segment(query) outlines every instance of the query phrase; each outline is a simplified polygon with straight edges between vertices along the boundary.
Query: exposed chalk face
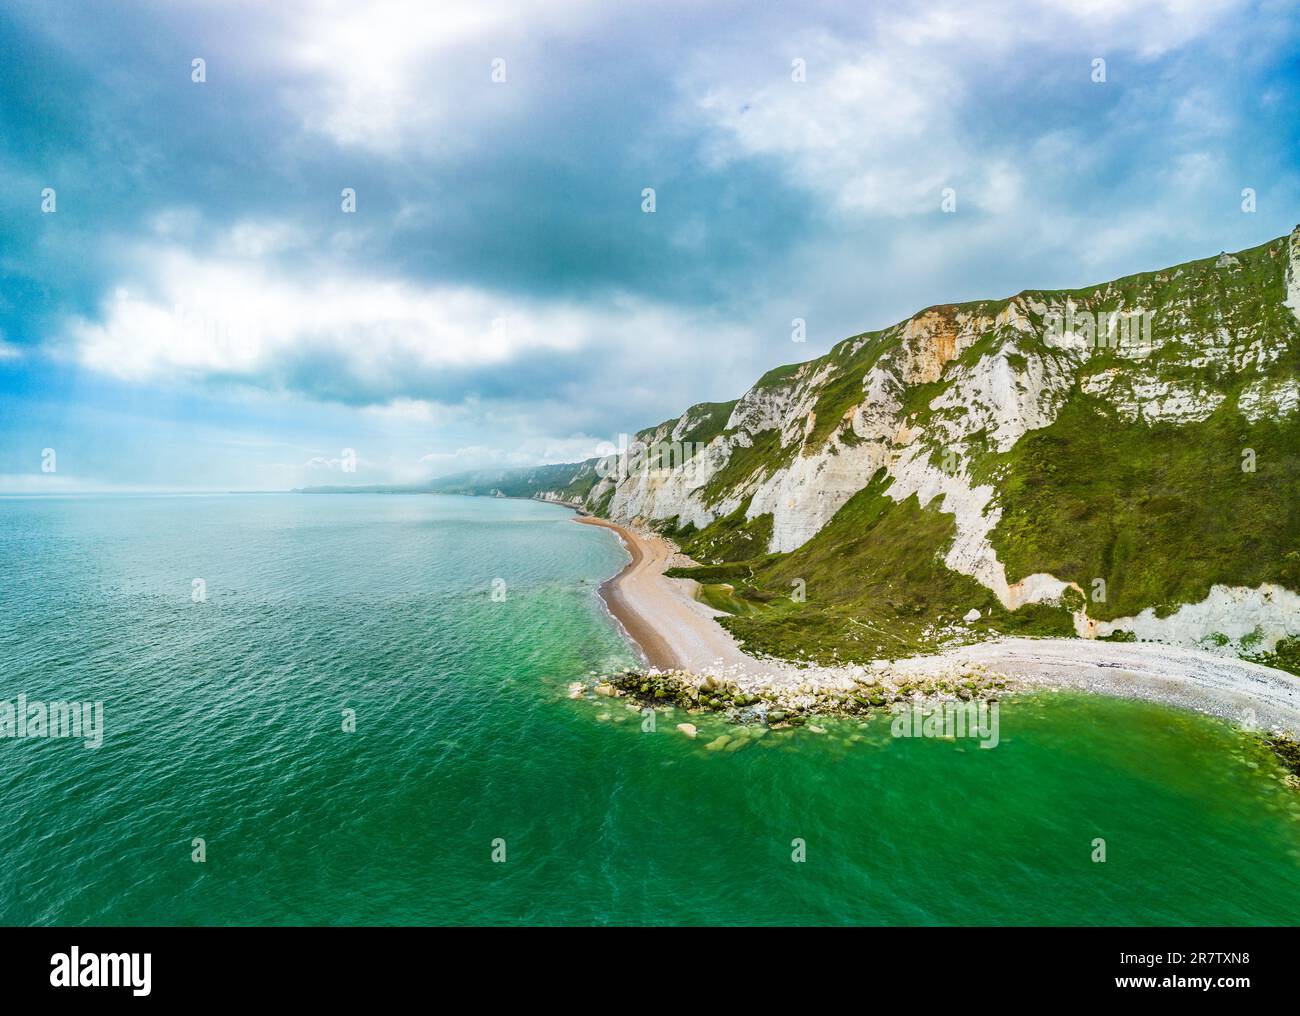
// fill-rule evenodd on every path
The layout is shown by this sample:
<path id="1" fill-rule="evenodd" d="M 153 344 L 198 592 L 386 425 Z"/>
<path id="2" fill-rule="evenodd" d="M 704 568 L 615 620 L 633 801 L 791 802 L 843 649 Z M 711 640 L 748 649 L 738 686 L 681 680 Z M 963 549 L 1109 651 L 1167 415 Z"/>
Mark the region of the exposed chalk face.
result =
<path id="1" fill-rule="evenodd" d="M 1096 635 L 1104 636 L 1120 631 L 1132 632 L 1138 639 L 1196 645 L 1209 651 L 1217 650 L 1234 654 L 1241 650 L 1269 652 L 1273 650 L 1279 640 L 1300 635 L 1300 595 L 1274 584 L 1263 584 L 1256 588 L 1215 585 L 1205 600 L 1192 604 L 1186 604 L 1165 618 L 1157 617 L 1154 608 L 1148 608 L 1137 615 L 1106 622 L 1094 622 Z"/>
<path id="2" fill-rule="evenodd" d="M 1252 423 L 1269 418 L 1276 418 L 1293 414 L 1300 408 L 1300 380 L 1293 378 L 1278 380 L 1262 380 L 1254 383 L 1243 390 L 1239 398 L 1238 407 L 1242 414 Z"/>
<path id="3" fill-rule="evenodd" d="M 929 404 L 933 410 L 948 410 L 936 417 L 936 425 L 943 429 L 943 439 L 946 444 L 955 444 L 980 431 L 986 431 L 999 451 L 1007 451 L 1028 431 L 1048 426 L 1054 421 L 1074 382 L 1074 373 L 1068 360 L 1053 356 L 1021 356 L 1022 366 L 1014 366 L 1006 348 L 986 357 L 970 368 L 962 367 L 950 372 L 951 385 Z"/>
<path id="4" fill-rule="evenodd" d="M 1286 292 L 1285 306 L 1289 307 L 1299 320 L 1300 318 L 1300 225 L 1297 225 L 1288 238 L 1288 265 L 1285 278 Z"/>
<path id="5" fill-rule="evenodd" d="M 1127 421 L 1141 419 L 1149 423 L 1164 422 L 1180 423 L 1199 422 L 1208 419 L 1226 398 L 1225 394 L 1203 385 L 1198 386 L 1185 382 L 1149 377 L 1134 377 L 1116 368 L 1091 375 L 1082 384 L 1083 391 L 1108 401 Z"/>
<path id="6" fill-rule="evenodd" d="M 849 447 L 835 444 L 822 453 L 796 457 L 790 465 L 777 471 L 756 488 L 747 515 L 750 519 L 770 512 L 773 516 L 773 535 L 768 550 L 787 551 L 795 549 L 816 535 L 851 497 L 864 487 L 879 467 L 887 462 L 889 447 L 877 441 Z"/>

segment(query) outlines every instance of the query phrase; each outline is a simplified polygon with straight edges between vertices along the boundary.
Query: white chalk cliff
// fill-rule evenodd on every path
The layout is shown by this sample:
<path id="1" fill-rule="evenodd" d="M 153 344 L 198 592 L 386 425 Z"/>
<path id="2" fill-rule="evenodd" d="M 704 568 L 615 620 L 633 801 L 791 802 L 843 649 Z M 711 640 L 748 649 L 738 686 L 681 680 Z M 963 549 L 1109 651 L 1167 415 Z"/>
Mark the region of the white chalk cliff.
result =
<path id="1" fill-rule="evenodd" d="M 954 516 L 957 534 L 943 556 L 948 568 L 978 580 L 1009 609 L 1037 601 L 1057 601 L 1071 584 L 1042 572 L 1011 581 L 989 538 L 1006 508 L 998 473 L 978 473 L 978 463 L 1011 451 L 1027 434 L 1051 426 L 1072 399 L 1087 399 L 1127 425 L 1183 425 L 1204 422 L 1221 410 L 1238 412 L 1250 424 L 1300 413 L 1300 382 L 1294 366 L 1300 353 L 1300 226 L 1289 236 L 1257 249 L 1066 293 L 1029 292 L 1004 300 L 930 308 L 889 328 L 845 340 L 822 358 L 772 372 L 743 394 L 696 454 L 674 467 L 607 474 L 586 494 L 586 505 L 619 522 L 703 527 L 742 508 L 747 519 L 771 515 L 770 552 L 790 552 L 811 540 L 882 467 L 892 481 L 885 492 L 897 502 L 913 496 Z M 1162 619 L 1153 613 L 1098 625 L 1079 615 L 1079 633 L 1092 635 L 1120 629 L 1181 641 L 1199 641 L 1217 622 L 1212 607 L 1231 608 L 1233 629 L 1263 627 L 1270 635 L 1296 628 L 1297 596 L 1284 588 L 1215 588 L 1203 609 L 1190 606 Z M 703 417 L 697 408 L 638 436 L 651 445 L 679 441 L 700 428 Z M 1275 279 L 1265 311 L 1244 310 L 1239 293 L 1257 294 L 1259 281 Z"/>

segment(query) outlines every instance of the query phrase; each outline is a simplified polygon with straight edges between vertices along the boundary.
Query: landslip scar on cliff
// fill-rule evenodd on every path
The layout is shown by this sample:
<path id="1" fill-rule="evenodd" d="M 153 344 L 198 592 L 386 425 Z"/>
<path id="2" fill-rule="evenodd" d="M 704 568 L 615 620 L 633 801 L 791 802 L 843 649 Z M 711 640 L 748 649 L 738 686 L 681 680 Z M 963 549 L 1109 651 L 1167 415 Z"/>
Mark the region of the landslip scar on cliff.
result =
<path id="1" fill-rule="evenodd" d="M 654 532 L 681 548 L 683 565 L 667 573 L 696 580 L 698 595 L 747 654 L 828 665 L 908 657 L 1003 636 L 1077 636 L 1094 640 L 1163 642 L 1300 670 L 1300 231 L 1251 249 L 1069 291 L 1026 291 L 1006 299 L 931 307 L 891 327 L 846 338 L 820 358 L 771 370 L 735 402 L 706 403 L 635 435 L 621 454 L 601 460 L 441 479 L 434 490 L 535 497 L 572 504 L 602 518 Z"/>

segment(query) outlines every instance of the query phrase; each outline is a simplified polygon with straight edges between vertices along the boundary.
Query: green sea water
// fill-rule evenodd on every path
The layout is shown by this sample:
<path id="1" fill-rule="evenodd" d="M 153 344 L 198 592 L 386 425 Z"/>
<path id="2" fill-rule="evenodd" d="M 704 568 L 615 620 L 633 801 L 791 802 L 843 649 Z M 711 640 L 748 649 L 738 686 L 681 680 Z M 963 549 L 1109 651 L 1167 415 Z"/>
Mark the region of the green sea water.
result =
<path id="1" fill-rule="evenodd" d="M 917 924 L 1294 923 L 1300 916 L 1300 795 L 1286 787 L 1274 757 L 1225 723 L 1148 704 L 1066 694 L 1004 702 L 999 743 L 890 738 L 888 719 L 825 722 L 826 732 L 771 732 L 725 752 L 705 748 L 727 725 L 703 716 L 696 741 L 674 730 L 685 715 L 659 714 L 653 733 L 619 700 L 567 697 L 570 681 L 636 661 L 595 594 L 626 557 L 609 531 L 572 524 L 567 510 L 532 502 L 426 496 L 235 495 L 231 496 L 0 498 L 0 699 L 103 701 L 106 734 L 96 750 L 69 739 L 0 738 L 0 924 L 886 923 Z M 205 840 L 206 861 L 193 861 L 195 837 Z M 1105 840 L 1106 862 L 1092 861 L 1097 838 Z M 792 861 L 793 840 L 804 841 L 805 861 Z M 344 731 L 344 710 L 355 710 L 355 731 Z"/>

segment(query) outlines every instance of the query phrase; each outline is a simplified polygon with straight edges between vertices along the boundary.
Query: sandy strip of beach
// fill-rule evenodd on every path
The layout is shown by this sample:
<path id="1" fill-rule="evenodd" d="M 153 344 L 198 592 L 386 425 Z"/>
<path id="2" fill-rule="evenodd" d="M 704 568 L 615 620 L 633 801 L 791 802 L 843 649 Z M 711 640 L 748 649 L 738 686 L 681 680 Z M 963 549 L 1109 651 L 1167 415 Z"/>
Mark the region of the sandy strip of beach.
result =
<path id="1" fill-rule="evenodd" d="M 614 530 L 631 556 L 629 564 L 599 588 L 604 602 L 652 667 L 730 679 L 747 690 L 809 687 L 848 689 L 867 672 L 899 677 L 935 675 L 977 665 L 1007 676 L 1020 687 L 1084 691 L 1152 701 L 1192 709 L 1266 730 L 1278 729 L 1300 737 L 1300 678 L 1237 658 L 1153 643 L 1116 643 L 1074 639 L 1007 638 L 873 666 L 805 667 L 751 657 L 715 619 L 718 613 L 696 599 L 696 583 L 662 574 L 670 566 L 676 549 L 663 538 L 586 515 L 575 521 Z"/>
<path id="2" fill-rule="evenodd" d="M 641 651 L 649 665 L 663 670 L 684 670 L 701 675 L 748 668 L 757 662 L 741 650 L 732 637 L 712 619 L 714 612 L 695 598 L 697 584 L 690 580 L 668 579 L 663 574 L 677 551 L 664 539 L 590 516 L 577 517 L 577 522 L 613 530 L 632 559 L 619 573 L 601 585 L 599 592 L 607 607 Z"/>

